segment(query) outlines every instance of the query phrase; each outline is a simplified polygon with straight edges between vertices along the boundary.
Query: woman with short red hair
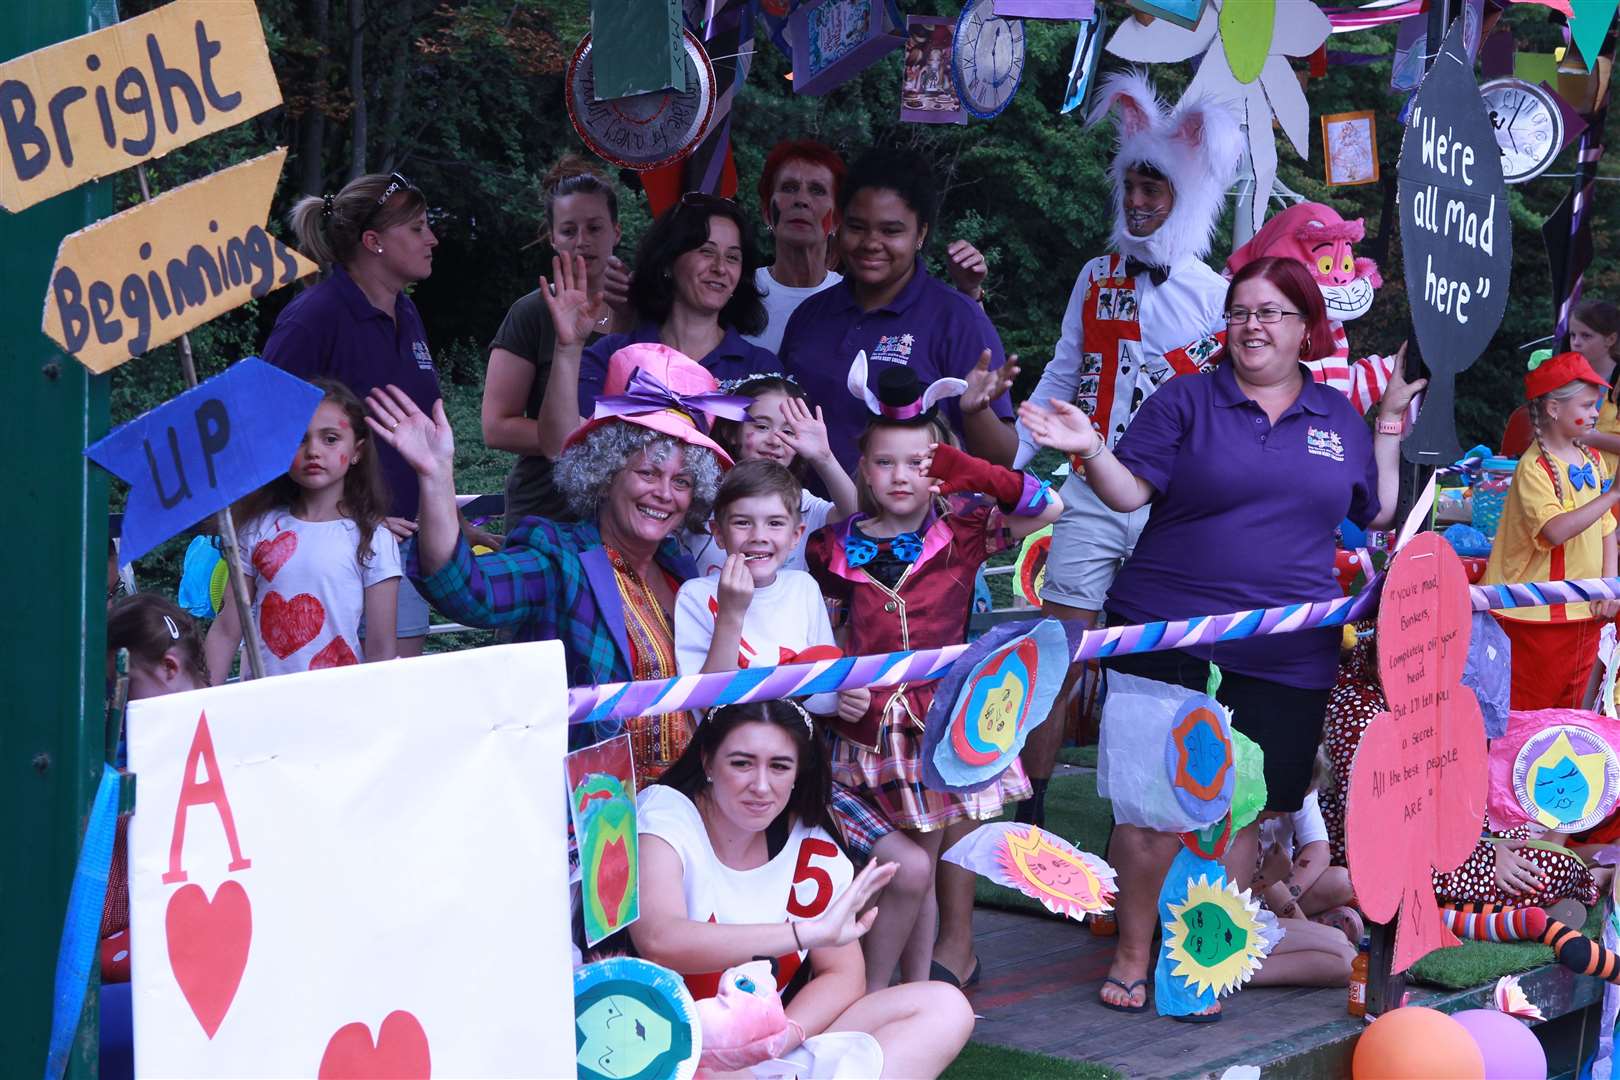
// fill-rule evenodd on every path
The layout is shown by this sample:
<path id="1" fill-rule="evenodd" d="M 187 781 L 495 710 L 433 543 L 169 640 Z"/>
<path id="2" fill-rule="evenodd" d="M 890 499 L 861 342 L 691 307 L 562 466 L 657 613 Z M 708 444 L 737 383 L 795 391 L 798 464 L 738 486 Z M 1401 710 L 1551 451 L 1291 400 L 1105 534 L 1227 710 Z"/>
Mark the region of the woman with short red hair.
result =
<path id="1" fill-rule="evenodd" d="M 1226 299 L 1227 343 L 1214 370 L 1172 378 L 1147 399 L 1113 452 L 1078 408 L 1054 399 L 1050 409 L 1026 402 L 1020 416 L 1036 442 L 1074 454 L 1087 483 L 1114 511 L 1127 512 L 1154 504 L 1141 538 L 1109 590 L 1106 609 L 1110 625 L 1146 623 L 1339 597 L 1332 570 L 1336 527 L 1346 517 L 1366 528 L 1389 523 L 1397 498 L 1401 416 L 1423 380 L 1407 383 L 1398 363 L 1380 405 L 1376 436 L 1342 394 L 1316 382 L 1302 363 L 1331 354 L 1333 342 L 1320 290 L 1301 263 L 1264 257 L 1243 268 L 1232 280 Z M 1204 691 L 1214 661 L 1223 673 L 1217 698 L 1232 710 L 1234 726 L 1263 748 L 1268 815 L 1298 812 L 1307 792 L 1338 659 L 1340 630 L 1331 628 L 1125 656 L 1108 662 L 1108 670 Z M 1149 976 L 1158 893 L 1180 840 L 1172 834 L 1120 823 L 1111 842 L 1110 860 L 1119 872 L 1118 943 L 1109 978 L 1129 994 Z M 1225 861 L 1232 879 L 1247 883 L 1256 863 L 1257 824 L 1234 836 Z"/>
<path id="2" fill-rule="evenodd" d="M 758 183 L 759 208 L 775 246 L 775 262 L 754 271 L 757 288 L 764 300 L 768 318 L 767 327 L 758 335 L 744 335 L 751 342 L 777 353 L 789 317 L 803 300 L 843 280 L 841 275 L 828 269 L 829 239 L 837 230 L 836 198 L 848 168 L 834 149 L 814 140 L 798 139 L 779 142 L 768 154 Z"/>

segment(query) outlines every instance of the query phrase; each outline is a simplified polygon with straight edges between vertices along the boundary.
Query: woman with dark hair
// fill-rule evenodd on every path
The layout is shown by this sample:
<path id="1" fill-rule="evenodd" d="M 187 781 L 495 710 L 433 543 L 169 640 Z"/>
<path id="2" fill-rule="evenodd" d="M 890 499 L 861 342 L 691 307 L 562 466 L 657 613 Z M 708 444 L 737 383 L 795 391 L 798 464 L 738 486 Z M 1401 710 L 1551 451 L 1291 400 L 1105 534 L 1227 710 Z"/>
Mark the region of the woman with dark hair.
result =
<path id="1" fill-rule="evenodd" d="M 539 420 L 541 452 L 555 456 L 567 436 L 592 413 L 602 390 L 610 356 L 628 344 L 660 343 L 698 361 L 719 382 L 781 370 L 773 353 L 744 341 L 742 334 L 759 332 L 765 326 L 765 312 L 754 279 L 755 256 L 750 228 L 737 205 L 731 200 L 691 192 L 656 220 L 639 245 L 629 299 L 641 324 L 627 334 L 608 334 L 587 347 L 585 343 L 602 312 L 603 296 L 591 289 L 584 261 L 578 257 L 554 260 L 554 281 L 541 278 L 541 290 L 550 308 L 557 341 Z"/>
<path id="2" fill-rule="evenodd" d="M 714 997 L 723 971 L 761 956 L 774 958 L 789 1023 L 781 1043 L 770 1048 L 777 1058 L 790 1056 L 802 1075 L 936 1077 L 950 1064 L 972 1033 L 973 1013 L 959 990 L 941 983 L 913 983 L 868 994 L 859 941 L 878 915 L 868 904 L 892 878 L 896 865 L 872 862 L 857 875 L 834 835 L 829 808 L 831 785 L 828 760 L 808 714 L 793 700 L 717 708 L 699 727 L 681 760 L 638 798 L 642 915 L 629 929 L 639 955 L 683 975 L 695 998 Z M 837 1054 L 846 1071 L 831 1072 L 822 1058 Z"/>
<path id="3" fill-rule="evenodd" d="M 1332 566 L 1336 526 L 1346 517 L 1366 528 L 1389 523 L 1396 504 L 1402 413 L 1424 380 L 1407 383 L 1398 363 L 1380 405 L 1375 437 L 1342 393 L 1315 382 L 1301 362 L 1328 355 L 1334 346 L 1320 290 L 1304 267 L 1292 259 L 1262 258 L 1243 268 L 1232 281 L 1226 297 L 1227 347 L 1213 371 L 1172 378 L 1147 399 L 1112 452 L 1081 410 L 1062 401 L 1021 407 L 1020 417 L 1037 442 L 1075 455 L 1079 472 L 1104 503 L 1120 513 L 1154 504 L 1141 538 L 1110 589 L 1105 610 L 1111 625 L 1140 623 L 1338 597 Z M 1217 697 L 1233 711 L 1233 724 L 1263 749 L 1269 815 L 1299 811 L 1309 785 L 1337 663 L 1340 630 L 1327 629 L 1121 657 L 1108 663 L 1110 671 L 1204 690 L 1213 661 L 1223 672 Z M 1144 1009 L 1159 888 L 1180 842 L 1175 835 L 1120 823 L 1111 842 L 1110 861 L 1119 870 L 1118 943 L 1109 979 L 1125 996 L 1104 1005 L 1129 1012 Z M 1233 878 L 1247 881 L 1256 862 L 1257 825 L 1234 836 L 1225 861 Z"/>
<path id="4" fill-rule="evenodd" d="M 537 421 L 543 403 L 555 346 L 551 314 L 539 288 L 514 301 L 490 344 L 481 413 L 483 435 L 486 446 L 520 455 L 505 483 L 505 519 L 509 531 L 527 516 L 568 520 L 567 502 L 553 485 L 553 458 L 543 452 Z M 565 154 L 542 180 L 543 220 L 541 238 L 559 256 L 584 258 L 587 292 L 605 296 L 607 310 L 600 314 L 588 333 L 587 344 L 614 330 L 628 329 L 632 320 L 628 302 L 628 271 L 613 252 L 620 239 L 617 195 L 612 184 L 575 154 Z"/>
<path id="5" fill-rule="evenodd" d="M 423 410 L 430 409 L 441 394 L 422 319 L 404 289 L 430 276 L 436 239 L 428 221 L 426 197 L 398 173 L 366 175 L 348 182 L 337 195 L 302 197 L 288 215 L 300 249 L 329 272 L 323 280 L 294 298 L 280 314 L 262 352 L 266 361 L 303 378 L 325 377 L 337 380 L 360 398 L 390 383 L 400 388 Z M 419 491 L 414 472 L 391 446 L 380 445 L 377 456 L 389 493 L 387 526 L 401 541 L 415 533 Z M 398 656 L 416 656 L 421 652 L 429 622 L 428 606 L 407 582 L 400 583 L 397 617 Z"/>
<path id="6" fill-rule="evenodd" d="M 944 403 L 942 415 L 970 453 L 997 464 L 1010 465 L 1018 446 L 1007 392 L 1017 368 L 1005 360 L 999 337 L 981 307 L 970 298 L 928 274 L 921 254 L 935 224 L 938 206 L 937 182 L 927 160 L 909 151 L 881 150 L 869 153 L 852 167 L 840 191 L 838 241 L 846 275 L 841 282 L 803 301 L 787 324 L 780 351 L 783 366 L 825 410 L 830 444 L 847 472 L 859 457 L 856 442 L 868 418 L 863 399 L 853 398 L 845 387 L 857 352 L 865 352 L 871 385 L 889 364 L 909 365 L 926 386 L 945 376 L 967 380 L 967 392 Z"/>

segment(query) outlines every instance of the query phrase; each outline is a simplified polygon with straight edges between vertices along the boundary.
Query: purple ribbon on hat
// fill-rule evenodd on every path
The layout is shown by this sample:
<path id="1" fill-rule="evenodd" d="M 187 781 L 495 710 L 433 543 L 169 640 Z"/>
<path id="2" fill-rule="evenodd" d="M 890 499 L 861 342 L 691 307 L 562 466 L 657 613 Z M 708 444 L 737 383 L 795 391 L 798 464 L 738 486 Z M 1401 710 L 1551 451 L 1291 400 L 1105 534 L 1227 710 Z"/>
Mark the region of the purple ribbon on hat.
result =
<path id="1" fill-rule="evenodd" d="M 706 433 L 707 425 L 701 418 L 745 421 L 752 398 L 713 391 L 690 395 L 679 394 L 639 367 L 632 373 L 624 394 L 599 398 L 594 409 L 592 419 L 637 415 L 673 409 L 687 414 L 698 428 Z"/>

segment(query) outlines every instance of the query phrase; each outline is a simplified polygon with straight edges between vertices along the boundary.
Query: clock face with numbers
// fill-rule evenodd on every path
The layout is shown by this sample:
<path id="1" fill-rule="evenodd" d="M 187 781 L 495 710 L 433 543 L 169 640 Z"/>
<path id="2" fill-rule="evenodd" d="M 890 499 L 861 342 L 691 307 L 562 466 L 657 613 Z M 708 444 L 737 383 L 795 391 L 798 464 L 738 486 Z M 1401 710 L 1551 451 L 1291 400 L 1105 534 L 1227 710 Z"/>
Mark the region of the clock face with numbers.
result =
<path id="1" fill-rule="evenodd" d="M 1541 86 L 1513 78 L 1502 78 L 1488 81 L 1480 87 L 1501 150 L 1504 179 L 1509 183 L 1521 183 L 1540 175 L 1552 162 L 1564 145 L 1564 129 L 1562 112 L 1552 94 Z"/>
<path id="2" fill-rule="evenodd" d="M 968 0 L 958 21 L 952 55 L 952 74 L 958 95 L 966 111 L 978 118 L 995 117 L 1010 103 L 1022 77 L 1025 60 L 1025 38 L 1022 20 L 1002 18 L 993 14 L 993 0 Z"/>

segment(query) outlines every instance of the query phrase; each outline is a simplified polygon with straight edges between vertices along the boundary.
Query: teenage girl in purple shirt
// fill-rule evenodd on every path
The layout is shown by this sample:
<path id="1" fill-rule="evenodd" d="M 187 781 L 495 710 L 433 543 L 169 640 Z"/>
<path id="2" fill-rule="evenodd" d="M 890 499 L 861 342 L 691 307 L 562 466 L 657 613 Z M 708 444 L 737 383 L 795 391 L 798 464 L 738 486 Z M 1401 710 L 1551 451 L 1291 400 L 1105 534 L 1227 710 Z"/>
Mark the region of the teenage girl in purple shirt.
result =
<path id="1" fill-rule="evenodd" d="M 1301 363 L 1333 351 L 1321 293 L 1300 263 L 1267 257 L 1238 272 L 1227 294 L 1228 347 L 1214 371 L 1171 379 L 1145 403 L 1115 451 L 1109 451 L 1083 412 L 1062 402 L 1022 406 L 1020 417 L 1037 442 L 1074 454 L 1084 477 L 1105 504 L 1123 513 L 1154 503 L 1142 537 L 1108 594 L 1110 624 L 1172 619 L 1339 596 L 1332 574 L 1335 526 L 1346 516 L 1367 527 L 1382 527 L 1392 519 L 1398 488 L 1400 416 L 1424 380 L 1406 383 L 1398 366 L 1381 404 L 1376 438 L 1340 393 L 1315 383 Z M 1212 659 L 1223 669 L 1218 698 L 1233 711 L 1233 724 L 1264 750 L 1268 816 L 1297 812 L 1307 791 L 1335 672 L 1339 632 L 1332 629 L 1239 641 L 1210 648 L 1143 653 L 1109 662 L 1111 669 L 1203 691 Z M 1103 995 L 1104 1005 L 1124 1012 L 1145 1010 L 1159 887 L 1180 843 L 1176 835 L 1120 824 L 1111 840 L 1110 861 L 1119 872 L 1118 943 Z M 1247 882 L 1256 863 L 1258 826 L 1254 823 L 1234 837 L 1225 859 L 1229 876 Z M 1220 1007 L 1188 1019 L 1206 1022 Z"/>

